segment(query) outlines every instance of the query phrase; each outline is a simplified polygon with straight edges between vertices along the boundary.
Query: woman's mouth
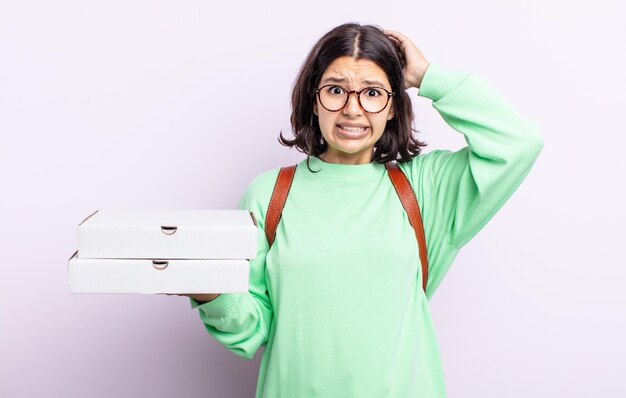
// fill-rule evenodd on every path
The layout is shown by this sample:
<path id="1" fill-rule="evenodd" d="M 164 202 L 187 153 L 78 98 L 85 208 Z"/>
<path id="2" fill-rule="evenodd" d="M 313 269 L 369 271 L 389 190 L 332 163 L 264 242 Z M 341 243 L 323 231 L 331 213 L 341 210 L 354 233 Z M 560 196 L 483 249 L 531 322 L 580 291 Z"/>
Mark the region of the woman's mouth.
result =
<path id="1" fill-rule="evenodd" d="M 352 139 L 356 139 L 364 137 L 369 131 L 369 127 L 344 127 L 340 125 L 336 125 L 336 130 L 339 135 L 346 138 Z"/>

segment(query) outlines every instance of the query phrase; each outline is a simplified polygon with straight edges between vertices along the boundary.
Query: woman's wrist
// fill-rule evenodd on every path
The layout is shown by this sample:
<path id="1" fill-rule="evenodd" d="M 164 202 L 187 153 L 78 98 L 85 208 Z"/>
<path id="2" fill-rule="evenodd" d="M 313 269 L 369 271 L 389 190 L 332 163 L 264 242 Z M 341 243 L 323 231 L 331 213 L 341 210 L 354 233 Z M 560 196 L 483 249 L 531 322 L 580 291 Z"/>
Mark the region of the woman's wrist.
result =
<path id="1" fill-rule="evenodd" d="M 419 89 L 421 86 L 422 81 L 424 76 L 425 76 L 427 70 L 430 65 L 430 62 L 425 62 L 427 63 L 422 64 L 418 70 L 413 74 L 415 83 L 414 82 L 414 87 Z"/>

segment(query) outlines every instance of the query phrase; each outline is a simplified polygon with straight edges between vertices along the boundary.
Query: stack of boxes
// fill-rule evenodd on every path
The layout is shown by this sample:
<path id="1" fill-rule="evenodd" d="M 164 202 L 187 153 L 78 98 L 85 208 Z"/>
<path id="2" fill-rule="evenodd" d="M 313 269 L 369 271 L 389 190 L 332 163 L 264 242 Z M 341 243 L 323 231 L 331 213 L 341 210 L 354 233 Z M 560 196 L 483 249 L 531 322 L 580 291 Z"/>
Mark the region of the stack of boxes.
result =
<path id="1" fill-rule="evenodd" d="M 69 275 L 70 293 L 169 293 L 173 294 L 190 293 L 246 293 L 249 287 L 249 260 L 256 258 L 258 233 L 256 221 L 253 214 L 245 210 L 98 210 L 78 225 L 78 250 L 69 260 Z"/>

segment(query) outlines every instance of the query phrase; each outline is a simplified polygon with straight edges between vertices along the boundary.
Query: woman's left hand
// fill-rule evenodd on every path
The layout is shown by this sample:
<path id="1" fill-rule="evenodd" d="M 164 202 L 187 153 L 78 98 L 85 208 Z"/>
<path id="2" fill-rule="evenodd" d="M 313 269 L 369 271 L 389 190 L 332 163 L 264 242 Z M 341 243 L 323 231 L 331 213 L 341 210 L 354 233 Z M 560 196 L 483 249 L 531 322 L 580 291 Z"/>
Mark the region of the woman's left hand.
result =
<path id="1" fill-rule="evenodd" d="M 414 43 L 407 37 L 396 31 L 385 29 L 382 31 L 390 38 L 393 43 L 403 51 L 407 64 L 404 70 L 405 85 L 407 89 L 412 87 L 419 88 L 425 73 L 430 64 Z"/>

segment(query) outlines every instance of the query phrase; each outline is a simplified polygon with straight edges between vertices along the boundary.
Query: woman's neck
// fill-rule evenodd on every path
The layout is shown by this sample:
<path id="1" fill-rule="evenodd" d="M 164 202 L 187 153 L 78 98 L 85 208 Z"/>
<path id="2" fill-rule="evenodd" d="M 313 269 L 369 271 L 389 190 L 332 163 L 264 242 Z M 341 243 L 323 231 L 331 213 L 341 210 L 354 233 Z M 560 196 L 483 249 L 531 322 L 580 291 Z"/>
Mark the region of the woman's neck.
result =
<path id="1" fill-rule="evenodd" d="M 347 154 L 349 153 L 330 151 L 328 150 L 319 156 L 319 159 L 327 163 L 342 164 L 352 165 L 365 164 L 371 163 L 373 156 L 373 149 L 370 151 L 364 151 L 363 153 Z"/>

